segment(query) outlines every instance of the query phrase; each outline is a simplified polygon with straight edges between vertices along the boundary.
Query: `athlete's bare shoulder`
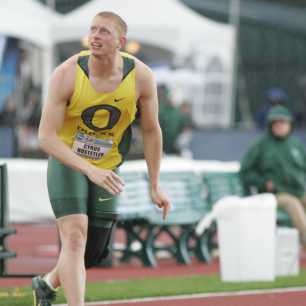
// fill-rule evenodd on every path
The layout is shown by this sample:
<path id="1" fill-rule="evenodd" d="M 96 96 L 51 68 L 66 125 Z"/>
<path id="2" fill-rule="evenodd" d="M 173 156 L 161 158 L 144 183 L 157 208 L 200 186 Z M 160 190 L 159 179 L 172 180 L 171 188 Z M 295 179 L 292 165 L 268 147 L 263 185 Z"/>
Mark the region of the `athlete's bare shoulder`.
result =
<path id="1" fill-rule="evenodd" d="M 137 87 L 138 96 L 145 95 L 148 90 L 153 89 L 151 88 L 155 86 L 155 80 L 152 69 L 151 68 L 140 60 L 135 57 L 134 60 L 135 60 L 136 78 L 136 89 Z"/>
<path id="2" fill-rule="evenodd" d="M 77 65 L 78 55 L 73 55 L 73 56 L 69 58 L 62 63 L 58 66 L 56 68 L 54 71 L 54 72 L 55 75 L 59 75 L 66 78 L 68 77 L 69 80 L 73 79 L 74 81 L 76 69 Z"/>
<path id="3" fill-rule="evenodd" d="M 59 95 L 66 99 L 69 99 L 73 93 L 76 74 L 76 69 L 77 65 L 78 55 L 73 55 L 58 66 L 55 69 L 51 77 L 50 82 L 50 89 L 54 91 L 57 91 Z"/>
<path id="4" fill-rule="evenodd" d="M 135 66 L 138 73 L 146 75 L 150 74 L 154 74 L 153 73 L 150 67 L 144 63 L 140 60 L 136 58 L 135 59 Z"/>

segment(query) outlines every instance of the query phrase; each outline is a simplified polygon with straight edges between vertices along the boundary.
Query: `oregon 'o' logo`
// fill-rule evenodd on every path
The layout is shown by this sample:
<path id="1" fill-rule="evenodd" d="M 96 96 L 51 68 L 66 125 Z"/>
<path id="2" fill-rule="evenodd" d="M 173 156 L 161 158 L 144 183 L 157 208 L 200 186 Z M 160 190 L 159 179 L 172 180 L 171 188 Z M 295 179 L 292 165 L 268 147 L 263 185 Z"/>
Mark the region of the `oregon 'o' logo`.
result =
<path id="1" fill-rule="evenodd" d="M 81 115 L 81 117 L 86 126 L 91 129 L 95 131 L 101 131 L 111 129 L 116 125 L 119 120 L 121 113 L 121 111 L 117 108 L 113 106 L 109 105 L 96 105 L 85 109 Z M 93 120 L 95 116 L 95 113 L 100 110 L 104 110 L 109 112 L 109 119 L 106 125 L 102 127 L 94 125 Z"/>

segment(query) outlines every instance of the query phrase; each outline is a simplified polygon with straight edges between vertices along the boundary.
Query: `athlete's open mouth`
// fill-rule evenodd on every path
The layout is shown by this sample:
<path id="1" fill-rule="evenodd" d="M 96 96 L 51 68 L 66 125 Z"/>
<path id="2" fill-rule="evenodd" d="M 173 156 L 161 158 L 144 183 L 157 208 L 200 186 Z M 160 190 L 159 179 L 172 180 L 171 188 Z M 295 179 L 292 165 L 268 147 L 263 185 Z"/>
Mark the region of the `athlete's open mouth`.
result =
<path id="1" fill-rule="evenodd" d="M 92 45 L 91 46 L 94 48 L 101 48 L 102 46 L 102 44 L 94 42 L 90 44 Z"/>

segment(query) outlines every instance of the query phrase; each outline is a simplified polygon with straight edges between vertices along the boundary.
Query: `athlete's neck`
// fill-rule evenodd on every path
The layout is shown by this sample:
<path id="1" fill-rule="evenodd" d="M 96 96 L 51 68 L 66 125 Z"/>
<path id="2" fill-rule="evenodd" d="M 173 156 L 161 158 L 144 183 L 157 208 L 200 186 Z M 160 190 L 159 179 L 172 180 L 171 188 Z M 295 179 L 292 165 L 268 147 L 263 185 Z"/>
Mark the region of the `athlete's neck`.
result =
<path id="1" fill-rule="evenodd" d="M 99 78 L 106 78 L 112 75 L 117 73 L 118 71 L 122 69 L 122 60 L 121 56 L 119 52 L 118 52 L 113 55 L 102 56 L 98 56 L 91 54 L 89 58 L 89 63 L 88 63 L 90 74 L 92 77 Z"/>

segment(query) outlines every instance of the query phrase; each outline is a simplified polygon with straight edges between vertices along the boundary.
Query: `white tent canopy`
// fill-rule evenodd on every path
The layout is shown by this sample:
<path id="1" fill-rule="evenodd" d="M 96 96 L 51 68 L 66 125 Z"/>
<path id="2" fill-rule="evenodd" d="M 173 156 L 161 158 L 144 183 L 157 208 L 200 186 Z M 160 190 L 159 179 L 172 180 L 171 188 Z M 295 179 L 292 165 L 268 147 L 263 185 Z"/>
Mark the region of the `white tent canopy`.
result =
<path id="1" fill-rule="evenodd" d="M 40 48 L 44 52 L 42 53 L 43 59 L 43 96 L 45 96 L 49 77 L 53 68 L 53 56 L 52 52 L 53 44 L 51 32 L 53 31 L 53 25 L 60 22 L 63 17 L 50 9 L 36 0 L 0 0 L 0 35 L 9 36 L 28 41 Z"/>
<path id="2" fill-rule="evenodd" d="M 87 35 L 91 20 L 100 11 L 112 11 L 118 14 L 127 22 L 129 29 L 128 34 L 128 38 L 137 40 L 142 42 L 159 46 L 169 50 L 176 54 L 186 54 L 199 44 L 217 45 L 224 47 L 231 42 L 231 27 L 210 20 L 198 14 L 176 0 L 156 0 L 152 1 L 136 0 L 92 0 L 67 15 L 60 24 L 57 24 L 53 39 L 57 42 L 64 42 L 68 41 L 79 40 Z"/>
<path id="3" fill-rule="evenodd" d="M 10 36 L 29 41 L 41 47 L 48 47 L 52 45 L 51 32 L 52 24 L 59 22 L 61 15 L 54 12 L 42 4 L 35 0 L 0 0 L 0 33 L 6 36 Z"/>

